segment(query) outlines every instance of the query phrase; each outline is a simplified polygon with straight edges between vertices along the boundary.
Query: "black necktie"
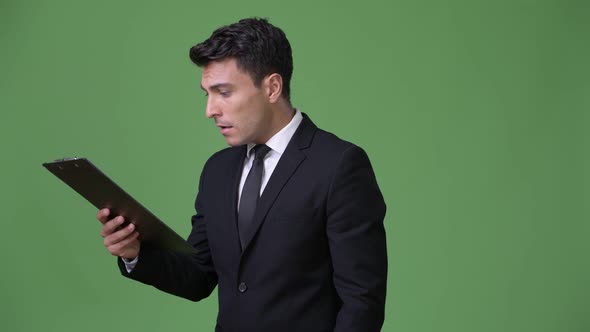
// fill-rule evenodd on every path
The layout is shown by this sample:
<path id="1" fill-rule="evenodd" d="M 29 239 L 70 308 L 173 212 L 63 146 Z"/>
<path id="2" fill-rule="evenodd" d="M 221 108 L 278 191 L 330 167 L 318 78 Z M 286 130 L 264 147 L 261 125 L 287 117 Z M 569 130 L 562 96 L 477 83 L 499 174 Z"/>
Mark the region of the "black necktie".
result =
<path id="1" fill-rule="evenodd" d="M 238 222 L 238 226 L 241 246 L 244 247 L 244 241 L 252 222 L 260 195 L 260 191 L 264 166 L 264 156 L 270 151 L 269 147 L 263 144 L 255 146 L 252 151 L 254 154 L 254 160 L 243 187 L 239 205 Z"/>

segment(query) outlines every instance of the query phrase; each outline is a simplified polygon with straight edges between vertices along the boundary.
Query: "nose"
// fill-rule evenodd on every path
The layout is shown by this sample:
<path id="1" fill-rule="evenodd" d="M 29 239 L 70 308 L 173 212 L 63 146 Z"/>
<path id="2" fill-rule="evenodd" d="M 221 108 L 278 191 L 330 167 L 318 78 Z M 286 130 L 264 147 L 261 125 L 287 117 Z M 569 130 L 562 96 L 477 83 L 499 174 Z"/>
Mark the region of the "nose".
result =
<path id="1" fill-rule="evenodd" d="M 206 112 L 206 117 L 208 118 L 212 118 L 221 114 L 218 108 L 213 100 L 214 99 L 210 97 L 207 99 Z"/>

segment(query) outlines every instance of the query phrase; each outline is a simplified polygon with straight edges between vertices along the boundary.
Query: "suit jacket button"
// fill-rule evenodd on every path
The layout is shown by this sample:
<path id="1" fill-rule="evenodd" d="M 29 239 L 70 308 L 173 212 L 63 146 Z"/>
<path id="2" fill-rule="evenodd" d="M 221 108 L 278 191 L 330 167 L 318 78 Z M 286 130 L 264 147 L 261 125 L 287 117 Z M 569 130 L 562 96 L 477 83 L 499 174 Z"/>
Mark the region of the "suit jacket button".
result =
<path id="1" fill-rule="evenodd" d="M 239 292 L 244 293 L 247 291 L 247 287 L 246 283 L 242 282 L 241 282 L 238 287 Z"/>

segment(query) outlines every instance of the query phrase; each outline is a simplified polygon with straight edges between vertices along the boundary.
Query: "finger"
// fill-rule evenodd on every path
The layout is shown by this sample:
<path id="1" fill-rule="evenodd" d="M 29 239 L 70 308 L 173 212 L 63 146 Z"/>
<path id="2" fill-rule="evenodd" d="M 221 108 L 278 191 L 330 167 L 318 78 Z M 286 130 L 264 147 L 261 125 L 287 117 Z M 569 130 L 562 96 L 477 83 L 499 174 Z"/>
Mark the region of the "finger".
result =
<path id="1" fill-rule="evenodd" d="M 103 238 L 110 235 L 118 230 L 118 229 L 124 222 L 125 221 L 123 217 L 119 216 L 116 217 L 104 223 L 100 233 Z"/>
<path id="2" fill-rule="evenodd" d="M 119 226 L 123 224 L 125 220 L 122 216 L 118 216 L 104 223 L 100 233 L 103 238 L 109 236 L 115 232 L 116 232 L 119 227 Z"/>
<path id="3" fill-rule="evenodd" d="M 110 210 L 107 208 L 105 208 L 98 211 L 96 216 L 99 221 L 103 224 L 104 224 L 108 221 L 108 217 L 110 213 Z"/>
<path id="4" fill-rule="evenodd" d="M 135 229 L 135 225 L 131 223 L 130 224 L 123 228 L 105 237 L 104 242 L 104 246 L 108 247 L 121 241 L 128 237 Z"/>
<path id="5" fill-rule="evenodd" d="M 132 232 L 128 237 L 121 241 L 108 247 L 110 253 L 115 256 L 123 257 L 131 259 L 137 257 L 138 253 L 139 243 L 138 239 L 139 233 L 137 232 Z"/>

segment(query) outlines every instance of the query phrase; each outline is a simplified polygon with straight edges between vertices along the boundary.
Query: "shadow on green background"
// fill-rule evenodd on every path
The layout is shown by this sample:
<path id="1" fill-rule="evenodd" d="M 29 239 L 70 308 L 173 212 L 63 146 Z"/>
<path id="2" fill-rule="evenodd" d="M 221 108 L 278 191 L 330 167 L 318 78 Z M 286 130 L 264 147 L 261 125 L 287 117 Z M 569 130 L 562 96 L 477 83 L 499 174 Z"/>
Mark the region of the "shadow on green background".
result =
<path id="1" fill-rule="evenodd" d="M 199 88 L 200 72 L 188 59 L 188 48 L 207 37 L 214 28 L 248 16 L 263 16 L 284 29 L 294 48 L 295 71 L 292 86 L 293 103 L 322 127 L 367 149 L 388 205 L 387 224 L 390 269 L 385 331 L 590 331 L 588 172 L 590 84 L 590 10 L 586 1 L 364 1 L 347 4 L 336 2 L 173 2 L 5 1 L 0 2 L 0 135 L 2 147 L 1 197 L 4 227 L 1 236 L 0 331 L 128 331 L 213 330 L 217 309 L 216 296 L 195 304 L 120 277 L 113 258 L 103 248 L 94 208 L 42 168 L 40 163 L 65 156 L 84 156 L 90 159 L 179 233 L 188 235 L 197 180 L 205 159 L 226 145 L 214 126 L 204 115 L 204 97 Z"/>

